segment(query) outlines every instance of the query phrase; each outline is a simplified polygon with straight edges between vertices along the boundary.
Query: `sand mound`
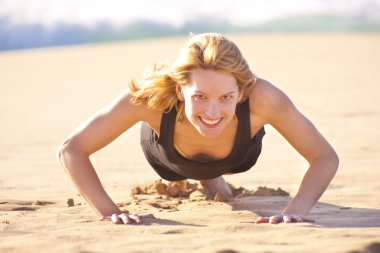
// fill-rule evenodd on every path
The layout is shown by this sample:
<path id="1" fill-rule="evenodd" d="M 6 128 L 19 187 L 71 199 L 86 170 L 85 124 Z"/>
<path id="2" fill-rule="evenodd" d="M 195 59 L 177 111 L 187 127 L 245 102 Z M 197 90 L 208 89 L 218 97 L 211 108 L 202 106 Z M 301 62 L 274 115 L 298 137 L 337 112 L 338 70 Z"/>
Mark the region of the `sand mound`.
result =
<path id="1" fill-rule="evenodd" d="M 191 183 L 187 180 L 185 187 L 181 187 L 180 183 L 174 182 L 165 183 L 160 179 L 147 186 L 143 187 L 138 186 L 133 188 L 131 192 L 132 197 L 136 199 L 138 195 L 159 195 L 166 199 L 173 198 L 186 198 L 194 200 L 212 200 L 220 202 L 226 202 L 229 200 L 221 192 L 217 192 L 214 196 L 207 195 L 205 189 L 198 183 Z M 275 189 L 264 186 L 260 186 L 252 190 L 247 189 L 241 186 L 236 186 L 228 183 L 233 193 L 234 198 L 237 198 L 249 196 L 289 196 L 289 193 L 285 191 L 280 188 Z"/>

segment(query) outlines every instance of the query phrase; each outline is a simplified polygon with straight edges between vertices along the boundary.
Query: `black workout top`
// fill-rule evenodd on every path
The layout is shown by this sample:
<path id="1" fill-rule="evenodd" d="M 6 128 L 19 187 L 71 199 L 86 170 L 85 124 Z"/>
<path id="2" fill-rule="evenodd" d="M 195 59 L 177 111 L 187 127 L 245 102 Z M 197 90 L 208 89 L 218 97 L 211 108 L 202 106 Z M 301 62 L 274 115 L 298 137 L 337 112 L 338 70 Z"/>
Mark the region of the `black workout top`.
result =
<path id="1" fill-rule="evenodd" d="M 199 180 L 210 179 L 229 173 L 237 173 L 249 170 L 256 162 L 261 152 L 262 146 L 262 139 L 265 134 L 264 127 L 259 130 L 255 136 L 251 138 L 250 116 L 249 99 L 236 106 L 236 115 L 238 119 L 238 127 L 237 132 L 231 153 L 223 159 L 207 161 L 199 161 L 190 159 L 183 156 L 174 148 L 174 132 L 176 121 L 177 110 L 174 108 L 167 113 L 163 113 L 160 126 L 160 133 L 159 137 L 146 123 L 142 123 L 141 136 L 141 144 L 145 155 L 148 161 L 158 174 L 163 178 L 170 181 L 187 179 L 187 178 Z"/>

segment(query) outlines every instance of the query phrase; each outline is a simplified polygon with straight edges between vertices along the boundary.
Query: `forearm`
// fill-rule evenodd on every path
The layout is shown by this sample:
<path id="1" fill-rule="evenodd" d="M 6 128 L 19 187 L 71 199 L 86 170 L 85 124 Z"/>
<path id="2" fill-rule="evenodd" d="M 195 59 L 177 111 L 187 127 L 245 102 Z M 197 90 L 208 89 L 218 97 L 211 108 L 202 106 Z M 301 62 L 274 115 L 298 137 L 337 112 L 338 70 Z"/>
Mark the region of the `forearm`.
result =
<path id="1" fill-rule="evenodd" d="M 295 197 L 284 210 L 282 214 L 301 215 L 306 215 L 310 211 L 326 189 L 335 175 L 338 167 L 338 161 L 336 157 L 329 159 L 323 159 L 319 161 L 315 162 L 311 164 L 303 179 L 299 189 Z"/>
<path id="2" fill-rule="evenodd" d="M 62 166 L 72 180 L 76 188 L 82 196 L 95 211 L 99 216 L 108 216 L 114 213 L 120 213 L 119 209 L 107 194 L 102 186 L 100 181 L 94 169 L 88 156 L 79 152 L 75 152 L 67 150 L 61 149 L 58 155 L 60 163 L 61 161 Z"/>

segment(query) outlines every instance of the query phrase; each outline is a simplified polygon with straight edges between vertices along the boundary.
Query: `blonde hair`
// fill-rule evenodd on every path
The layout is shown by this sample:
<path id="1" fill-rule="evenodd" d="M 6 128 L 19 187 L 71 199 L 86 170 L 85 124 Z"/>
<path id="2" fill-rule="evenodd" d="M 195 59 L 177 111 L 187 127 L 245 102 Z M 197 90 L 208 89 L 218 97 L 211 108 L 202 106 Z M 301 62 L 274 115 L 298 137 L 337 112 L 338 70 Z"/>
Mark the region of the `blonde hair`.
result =
<path id="1" fill-rule="evenodd" d="M 153 110 L 168 111 L 175 107 L 182 112 L 184 104 L 180 102 L 176 94 L 176 85 L 188 85 L 191 81 L 191 71 L 196 68 L 209 69 L 228 72 L 236 78 L 239 90 L 243 92 L 243 101 L 247 98 L 256 80 L 255 76 L 251 71 L 246 61 L 237 46 L 231 41 L 219 34 L 213 33 L 204 33 L 206 34 L 192 35 L 189 40 L 182 49 L 180 54 L 176 61 L 171 64 L 165 63 L 157 64 L 145 71 L 141 81 L 137 82 L 132 80 L 129 85 L 132 96 L 131 102 L 135 104 L 144 105 Z"/>

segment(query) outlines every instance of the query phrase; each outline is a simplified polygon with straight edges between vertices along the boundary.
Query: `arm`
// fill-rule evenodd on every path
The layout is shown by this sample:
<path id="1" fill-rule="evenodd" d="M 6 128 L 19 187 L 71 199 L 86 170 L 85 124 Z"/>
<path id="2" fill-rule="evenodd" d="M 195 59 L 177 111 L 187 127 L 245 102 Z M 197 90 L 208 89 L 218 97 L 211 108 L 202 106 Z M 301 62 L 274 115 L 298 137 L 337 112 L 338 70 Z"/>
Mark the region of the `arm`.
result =
<path id="1" fill-rule="evenodd" d="M 57 157 L 65 171 L 71 178 L 76 188 L 79 192 L 100 217 L 107 217 L 113 214 L 121 214 L 120 210 L 107 194 L 102 186 L 100 181 L 90 161 L 89 156 L 110 143 L 125 131 L 148 116 L 149 111 L 141 106 L 135 106 L 130 103 L 130 94 L 124 93 L 114 101 L 93 116 L 78 127 L 60 146 L 57 151 Z"/>
<path id="2" fill-rule="evenodd" d="M 309 120 L 303 115 L 297 109 L 288 97 L 278 89 L 266 81 L 261 80 L 255 98 L 259 97 L 259 108 L 258 113 L 265 121 L 273 126 L 309 163 L 309 167 L 294 198 L 283 211 L 281 215 L 272 219 L 273 223 L 282 222 L 283 216 L 294 217 L 302 217 L 308 213 L 321 196 L 328 186 L 336 173 L 339 161 L 337 155 L 332 147 Z"/>

